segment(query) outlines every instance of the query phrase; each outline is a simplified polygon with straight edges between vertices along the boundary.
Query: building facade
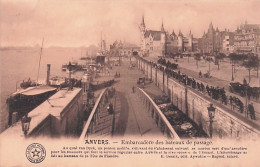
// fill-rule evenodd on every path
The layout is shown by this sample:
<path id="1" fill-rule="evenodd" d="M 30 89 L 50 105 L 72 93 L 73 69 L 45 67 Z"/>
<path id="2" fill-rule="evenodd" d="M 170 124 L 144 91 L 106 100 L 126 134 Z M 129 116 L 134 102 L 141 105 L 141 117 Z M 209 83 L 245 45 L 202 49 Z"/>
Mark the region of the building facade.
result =
<path id="1" fill-rule="evenodd" d="M 233 45 L 234 40 L 233 39 L 233 34 L 235 33 L 228 31 L 230 30 L 219 31 L 219 30 L 217 27 L 216 29 L 214 28 L 212 23 L 210 23 L 207 33 L 204 32 L 203 36 L 199 39 L 198 44 L 199 49 L 201 53 L 211 53 L 222 52 L 225 50 L 230 50 L 230 45 Z M 224 40 L 225 44 L 223 44 L 223 42 Z"/>
<path id="2" fill-rule="evenodd" d="M 196 51 L 198 46 L 198 40 L 194 40 L 192 33 L 190 32 L 188 36 L 186 37 L 179 31 L 178 35 L 175 34 L 174 29 L 172 33 L 167 33 L 169 32 L 165 31 L 163 23 L 162 23 L 160 31 L 154 30 L 149 30 L 147 29 L 144 21 L 144 16 L 139 27 L 140 33 L 140 44 L 141 54 L 144 56 L 149 56 L 154 57 L 178 54 L 180 53 L 191 52 Z"/>
<path id="3" fill-rule="evenodd" d="M 245 24 L 241 24 L 237 29 L 235 33 L 234 40 L 234 51 L 237 53 L 251 53 L 258 54 L 259 56 L 260 50 L 260 24 L 248 24 L 246 21 Z"/>
<path id="4" fill-rule="evenodd" d="M 233 52 L 234 52 L 234 33 L 230 33 L 226 35 L 225 34 L 223 41 L 222 52 L 226 54 L 227 55 Z"/>
<path id="5" fill-rule="evenodd" d="M 140 49 L 140 48 L 133 44 L 131 44 L 124 42 L 118 41 L 120 42 L 116 41 L 111 45 L 110 44 L 110 48 L 109 55 L 112 56 L 116 57 L 121 56 L 132 56 L 133 52 L 135 51 L 139 51 Z"/>

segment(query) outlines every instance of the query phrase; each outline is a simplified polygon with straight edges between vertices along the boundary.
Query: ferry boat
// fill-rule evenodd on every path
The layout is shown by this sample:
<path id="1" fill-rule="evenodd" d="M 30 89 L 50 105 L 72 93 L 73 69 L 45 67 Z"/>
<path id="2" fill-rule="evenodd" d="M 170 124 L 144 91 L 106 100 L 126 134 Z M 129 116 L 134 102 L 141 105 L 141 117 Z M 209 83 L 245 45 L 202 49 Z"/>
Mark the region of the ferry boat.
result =
<path id="1" fill-rule="evenodd" d="M 76 62 L 78 61 L 71 61 L 73 62 L 69 62 L 68 64 L 63 64 L 62 67 L 62 71 L 66 71 L 66 73 L 69 73 L 69 65 L 70 67 L 71 73 L 73 73 L 77 71 L 85 70 L 86 68 L 86 66 L 85 65 L 81 65 Z"/>
<path id="2" fill-rule="evenodd" d="M 39 86 L 27 87 L 26 89 L 22 89 L 12 94 L 6 101 L 7 104 L 9 109 L 9 120 L 8 122 L 10 126 L 12 123 L 12 116 L 14 112 L 17 112 L 17 115 L 15 119 L 17 120 L 19 119 L 27 113 L 29 112 L 39 105 L 47 99 L 52 95 L 57 92 L 57 88 L 52 87 L 47 85 L 37 85 Z"/>

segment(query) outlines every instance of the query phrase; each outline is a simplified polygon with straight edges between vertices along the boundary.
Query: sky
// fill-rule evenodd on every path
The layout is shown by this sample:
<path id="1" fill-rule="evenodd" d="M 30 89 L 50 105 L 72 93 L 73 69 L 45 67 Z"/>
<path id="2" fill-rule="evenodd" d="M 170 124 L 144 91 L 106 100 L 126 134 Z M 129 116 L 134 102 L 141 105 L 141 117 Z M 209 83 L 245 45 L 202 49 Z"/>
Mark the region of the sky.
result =
<path id="1" fill-rule="evenodd" d="M 205 30 L 206 32 L 211 21 L 219 30 L 230 29 L 231 32 L 236 29 L 238 25 L 245 22 L 246 19 L 249 24 L 260 24 L 260 0 L 138 0 L 59 0 L 0 0 L 0 46 L 30 46 L 41 45 L 42 38 L 44 38 L 44 46 L 70 46 L 74 47 L 94 45 L 99 45 L 101 38 L 101 31 L 103 38 L 109 44 L 116 40 L 120 40 L 132 43 L 138 44 L 140 38 L 139 27 L 143 14 L 147 29 L 160 30 L 162 21 L 166 30 L 170 32 L 174 30 L 176 34 L 180 31 L 185 35 L 191 30 L 195 37 L 201 37 Z"/>

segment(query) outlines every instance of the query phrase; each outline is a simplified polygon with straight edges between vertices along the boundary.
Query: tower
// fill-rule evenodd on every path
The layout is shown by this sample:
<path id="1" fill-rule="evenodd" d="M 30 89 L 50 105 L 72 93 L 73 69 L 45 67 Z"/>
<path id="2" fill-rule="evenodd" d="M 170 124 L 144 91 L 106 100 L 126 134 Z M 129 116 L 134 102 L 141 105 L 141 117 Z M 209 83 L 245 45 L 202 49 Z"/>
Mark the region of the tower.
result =
<path id="1" fill-rule="evenodd" d="M 215 30 L 214 30 L 212 22 L 211 22 L 209 26 L 208 33 L 208 40 L 207 53 L 210 53 L 214 51 L 215 47 Z"/>
<path id="2" fill-rule="evenodd" d="M 164 26 L 163 25 L 163 21 L 161 27 L 161 32 L 165 32 Z"/>
<path id="3" fill-rule="evenodd" d="M 167 51 L 166 46 L 166 33 L 163 25 L 163 21 L 161 27 L 161 41 L 162 55 L 166 55 L 166 49 Z"/>
<path id="4" fill-rule="evenodd" d="M 188 41 L 188 45 L 190 53 L 192 50 L 193 52 L 193 36 L 191 32 L 191 29 L 189 34 Z"/>
<path id="5" fill-rule="evenodd" d="M 183 52 L 183 33 L 182 35 L 181 31 L 179 31 L 178 38 L 178 52 Z"/>
<path id="6" fill-rule="evenodd" d="M 139 28 L 141 32 L 145 32 L 146 30 L 144 19 L 144 16 L 142 16 L 142 20 L 140 25 Z"/>
<path id="7" fill-rule="evenodd" d="M 143 52 L 144 55 L 145 49 L 145 35 L 146 29 L 144 20 L 144 16 L 142 16 L 142 20 L 140 26 L 139 25 L 140 35 L 140 47 Z"/>

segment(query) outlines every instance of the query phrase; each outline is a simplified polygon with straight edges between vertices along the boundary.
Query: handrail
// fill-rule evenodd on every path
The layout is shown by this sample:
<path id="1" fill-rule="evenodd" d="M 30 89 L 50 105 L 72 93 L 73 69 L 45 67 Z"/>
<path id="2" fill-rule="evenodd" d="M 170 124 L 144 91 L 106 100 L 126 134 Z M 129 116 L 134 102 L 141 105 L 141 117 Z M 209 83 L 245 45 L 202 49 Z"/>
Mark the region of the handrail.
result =
<path id="1" fill-rule="evenodd" d="M 181 140 L 178 135 L 175 131 L 172 126 L 167 119 L 160 109 L 157 105 L 145 91 L 138 87 L 137 87 L 149 100 L 151 102 L 155 109 L 157 113 L 158 113 L 162 120 L 169 130 L 172 138 L 174 138 L 176 140 Z"/>
<path id="2" fill-rule="evenodd" d="M 81 134 L 80 139 L 80 140 L 84 140 L 85 136 L 86 138 L 88 127 L 89 129 L 89 126 L 93 117 L 100 102 L 103 95 L 106 91 L 108 88 L 107 88 L 103 90 L 102 91 L 99 96 L 94 106 L 88 119 Z"/>

